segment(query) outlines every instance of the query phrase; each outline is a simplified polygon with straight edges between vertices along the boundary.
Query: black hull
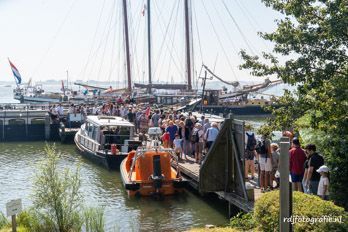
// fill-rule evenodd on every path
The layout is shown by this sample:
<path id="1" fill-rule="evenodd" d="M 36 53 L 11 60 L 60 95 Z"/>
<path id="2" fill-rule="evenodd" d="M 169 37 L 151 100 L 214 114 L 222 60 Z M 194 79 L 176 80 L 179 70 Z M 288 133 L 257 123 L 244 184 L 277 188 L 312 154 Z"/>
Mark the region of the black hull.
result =
<path id="1" fill-rule="evenodd" d="M 101 152 L 93 152 L 87 149 L 80 144 L 76 143 L 76 140 L 75 142 L 77 146 L 77 147 L 80 154 L 93 162 L 99 165 L 101 165 L 111 170 L 119 170 L 121 162 L 128 156 L 125 154 L 111 155 L 113 154 L 105 154 Z"/>

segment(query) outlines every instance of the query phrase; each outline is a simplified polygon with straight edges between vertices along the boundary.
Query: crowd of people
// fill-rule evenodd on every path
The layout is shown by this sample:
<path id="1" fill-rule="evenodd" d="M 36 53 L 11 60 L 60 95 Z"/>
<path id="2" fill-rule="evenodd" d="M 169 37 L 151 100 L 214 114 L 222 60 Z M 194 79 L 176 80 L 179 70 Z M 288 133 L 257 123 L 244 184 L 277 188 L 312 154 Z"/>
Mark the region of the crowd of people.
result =
<path id="1" fill-rule="evenodd" d="M 289 163 L 290 179 L 292 183 L 292 187 L 293 191 L 301 191 L 310 194 L 317 195 L 326 200 L 329 198 L 329 168 L 324 163 L 324 159 L 316 150 L 316 146 L 313 144 L 308 144 L 302 148 L 299 139 L 287 133 L 285 133 L 291 140 L 291 146 L 289 150 Z M 252 180 L 255 178 L 255 163 L 258 170 L 259 182 L 259 186 L 262 192 L 270 191 L 280 186 L 280 169 L 279 163 L 280 153 L 278 143 L 271 143 L 270 139 L 266 136 L 262 136 L 261 140 L 257 142 L 254 133 L 248 132 L 246 134 L 247 140 L 245 152 L 245 176 L 248 180 L 250 172 Z"/>
<path id="2" fill-rule="evenodd" d="M 187 159 L 190 155 L 197 163 L 201 163 L 203 156 L 211 146 L 215 140 L 219 132 L 219 124 L 215 122 L 210 122 L 209 119 L 204 116 L 198 118 L 189 111 L 187 114 L 175 111 L 173 108 L 165 109 L 156 108 L 152 110 L 150 106 L 122 103 L 117 102 L 113 103 L 110 102 L 100 105 L 89 106 L 84 104 L 80 105 L 71 104 L 68 109 L 68 114 L 72 114 L 81 113 L 83 120 L 85 119 L 87 115 L 101 115 L 118 116 L 126 119 L 130 122 L 134 123 L 136 132 L 142 139 L 147 132 L 149 127 L 160 127 L 162 131 L 162 135 L 160 138 L 164 147 L 173 148 L 179 159 Z M 58 120 L 64 116 L 64 107 L 60 104 L 54 105 L 50 108 L 50 115 Z"/>

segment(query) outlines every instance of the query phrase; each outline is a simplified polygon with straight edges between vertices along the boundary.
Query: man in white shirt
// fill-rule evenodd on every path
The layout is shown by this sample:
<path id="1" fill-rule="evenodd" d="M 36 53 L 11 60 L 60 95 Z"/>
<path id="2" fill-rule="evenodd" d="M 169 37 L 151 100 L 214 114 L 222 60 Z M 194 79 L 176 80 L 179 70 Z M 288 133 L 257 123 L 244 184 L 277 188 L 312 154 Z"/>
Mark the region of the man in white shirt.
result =
<path id="1" fill-rule="evenodd" d="M 56 108 L 56 111 L 59 117 L 63 117 L 64 115 L 64 109 L 61 104 L 60 102 L 59 104 Z"/>
<path id="2" fill-rule="evenodd" d="M 209 150 L 213 143 L 216 139 L 219 132 L 218 125 L 215 121 L 213 124 L 212 122 L 212 127 L 208 128 L 205 135 L 207 143 L 207 146 L 208 150 Z"/>

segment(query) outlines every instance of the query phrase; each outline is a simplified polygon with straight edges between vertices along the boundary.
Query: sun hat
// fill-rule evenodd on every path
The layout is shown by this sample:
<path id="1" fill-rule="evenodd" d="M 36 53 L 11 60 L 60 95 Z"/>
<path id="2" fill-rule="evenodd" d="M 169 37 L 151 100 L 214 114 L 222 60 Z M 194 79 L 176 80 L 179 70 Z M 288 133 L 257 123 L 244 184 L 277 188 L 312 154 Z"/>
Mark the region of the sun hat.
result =
<path id="1" fill-rule="evenodd" d="M 322 172 L 328 173 L 329 172 L 329 168 L 325 165 L 322 165 L 319 169 L 315 170 L 319 173 Z"/>

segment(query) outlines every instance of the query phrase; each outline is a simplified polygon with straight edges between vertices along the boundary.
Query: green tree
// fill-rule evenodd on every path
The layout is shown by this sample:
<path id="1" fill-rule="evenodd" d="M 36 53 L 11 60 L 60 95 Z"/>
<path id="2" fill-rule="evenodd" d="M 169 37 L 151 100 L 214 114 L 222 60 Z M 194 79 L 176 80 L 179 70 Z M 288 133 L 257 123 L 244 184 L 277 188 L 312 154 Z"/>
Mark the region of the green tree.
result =
<path id="1" fill-rule="evenodd" d="M 317 144 L 331 169 L 331 195 L 336 203 L 348 209 L 348 190 L 347 186 L 348 178 L 348 134 L 348 57 L 347 53 L 348 37 L 348 0 L 262 0 L 263 4 L 285 15 L 282 19 L 277 20 L 277 29 L 270 33 L 259 33 L 262 38 L 272 42 L 274 46 L 272 53 L 262 53 L 263 61 L 257 56 L 251 56 L 244 51 L 240 52 L 244 61 L 240 68 L 251 69 L 252 74 L 256 76 L 276 76 L 288 84 L 296 86 L 296 92 L 286 91 L 283 97 L 277 100 L 277 107 L 270 107 L 274 116 L 267 126 L 272 129 L 282 130 L 290 128 L 308 127 L 312 133 L 322 134 L 321 143 Z M 308 120 L 302 120 L 304 116 Z"/>
<path id="2" fill-rule="evenodd" d="M 82 206 L 82 195 L 80 191 L 81 182 L 79 175 L 79 168 L 72 174 L 69 169 L 64 169 L 58 168 L 59 154 L 55 151 L 55 147 L 53 146 L 46 145 L 45 149 L 46 157 L 39 166 L 38 171 L 35 178 L 34 185 L 33 203 L 37 216 L 44 225 L 44 227 L 51 231 L 68 232 L 81 230 L 82 222 L 82 217 L 79 212 Z"/>

